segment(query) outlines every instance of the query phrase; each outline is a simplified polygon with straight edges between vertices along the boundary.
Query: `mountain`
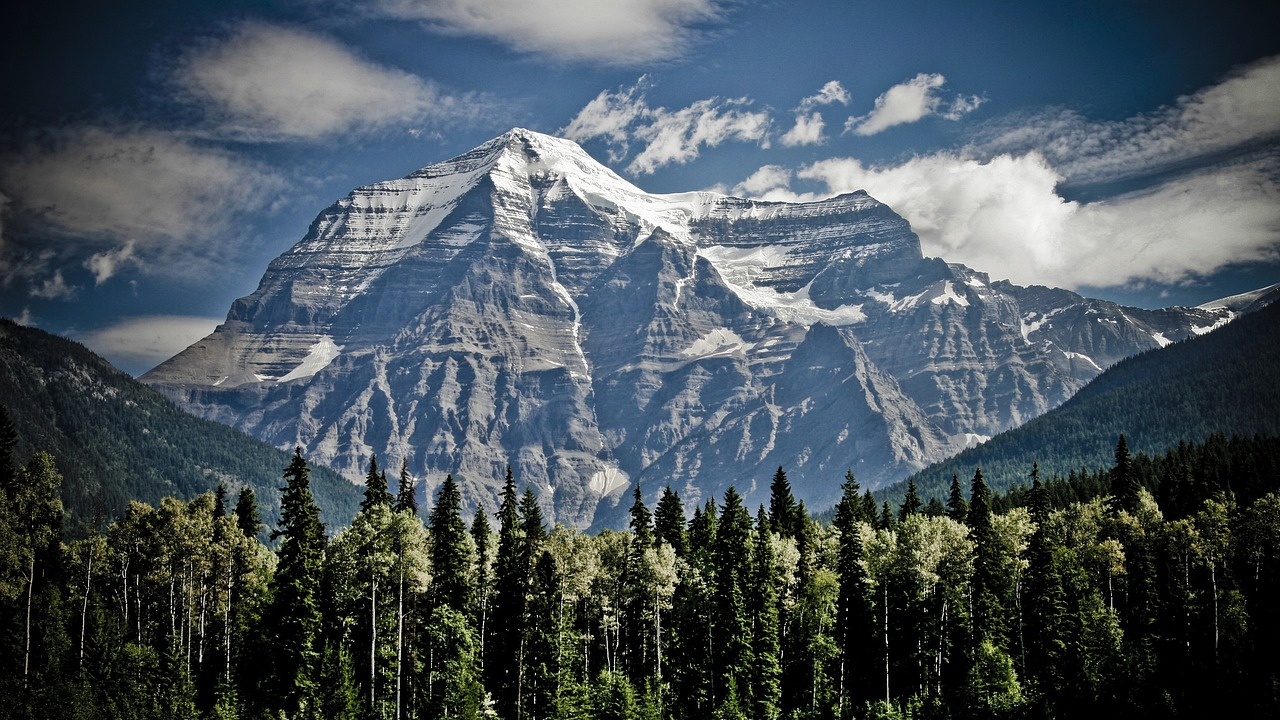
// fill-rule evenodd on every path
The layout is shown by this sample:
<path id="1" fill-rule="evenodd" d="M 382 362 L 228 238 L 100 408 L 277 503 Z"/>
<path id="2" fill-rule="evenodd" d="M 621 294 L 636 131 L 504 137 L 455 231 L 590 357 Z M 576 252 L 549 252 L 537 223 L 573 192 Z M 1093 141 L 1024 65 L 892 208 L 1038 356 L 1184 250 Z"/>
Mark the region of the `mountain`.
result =
<path id="1" fill-rule="evenodd" d="M 832 503 L 848 467 L 870 488 L 882 485 L 1056 407 L 1109 365 L 1129 355 L 1205 332 L 1237 315 L 1231 307 L 1137 310 L 1051 288 L 1020 288 L 924 254 L 907 221 L 862 191 L 812 203 L 762 202 L 709 193 L 649 195 L 601 165 L 572 142 L 517 128 L 465 154 L 396 180 L 360 187 L 319 214 L 304 238 L 270 264 L 254 294 L 236 301 L 217 330 L 141 378 L 196 414 L 233 425 L 278 447 L 302 446 L 310 456 L 358 482 L 370 453 L 390 467 L 402 460 L 432 488 L 452 472 L 469 503 L 491 509 L 507 464 L 536 492 L 549 518 L 576 526 L 619 524 L 618 500 L 638 482 L 650 497 L 669 484 L 692 503 L 734 484 L 756 503 L 777 466 L 785 466 L 797 493 L 811 502 Z"/>
<path id="2" fill-rule="evenodd" d="M 20 438 L 16 454 L 21 463 L 35 450 L 52 453 L 64 478 L 63 499 L 73 529 L 121 516 L 130 499 L 156 504 L 165 495 L 189 499 L 223 484 L 228 488 L 228 506 L 233 506 L 241 486 L 252 487 L 268 527 L 275 526 L 279 518 L 279 489 L 290 455 L 232 428 L 184 413 L 165 397 L 117 369 L 76 342 L 0 319 L 0 403 L 6 407 Z M 329 469 L 312 465 L 312 488 L 330 530 L 348 524 L 358 508 L 361 491 Z"/>
<path id="3" fill-rule="evenodd" d="M 1071 471 L 1109 469 L 1114 463 L 1114 448 L 1122 432 L 1131 451 L 1155 456 L 1184 442 L 1200 444 L 1214 435 L 1280 437 L 1280 321 L 1280 286 L 1210 304 L 1218 306 L 1234 302 L 1257 310 L 1210 334 L 1138 354 L 1107 369 L 1064 404 L 1021 427 L 1002 433 L 989 441 L 912 476 L 922 497 L 934 496 L 945 499 L 953 472 L 966 482 L 979 467 L 992 490 L 1004 490 L 1026 483 L 1033 462 L 1039 462 L 1042 477 L 1067 476 Z M 905 482 L 878 493 L 895 503 L 901 497 Z"/>

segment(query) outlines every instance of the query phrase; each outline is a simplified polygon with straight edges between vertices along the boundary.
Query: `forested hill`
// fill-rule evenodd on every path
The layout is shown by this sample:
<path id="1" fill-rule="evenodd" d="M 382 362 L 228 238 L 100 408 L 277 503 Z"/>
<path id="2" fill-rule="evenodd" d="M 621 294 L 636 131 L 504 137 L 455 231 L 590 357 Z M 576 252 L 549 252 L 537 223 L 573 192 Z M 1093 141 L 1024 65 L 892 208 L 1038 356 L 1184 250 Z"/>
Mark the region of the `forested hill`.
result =
<path id="1" fill-rule="evenodd" d="M 122 514 L 130 499 L 154 504 L 167 495 L 188 499 L 224 484 L 233 498 L 240 487 L 252 487 L 268 526 L 275 526 L 280 515 L 279 490 L 290 455 L 226 426 L 194 417 L 173 405 L 168 399 L 119 370 L 78 343 L 0 319 L 0 403 L 7 408 L 18 434 L 17 457 L 24 458 L 39 450 L 53 454 L 64 477 L 63 500 L 73 530 L 93 521 L 96 516 L 108 521 Z M 312 470 L 312 487 L 330 529 L 348 524 L 358 508 L 361 490 L 332 471 L 318 467 Z"/>
<path id="2" fill-rule="evenodd" d="M 922 498 L 946 498 L 953 472 L 965 481 L 980 467 L 993 490 L 1006 490 L 1024 483 L 1034 461 L 1040 463 L 1042 477 L 1067 476 L 1072 470 L 1110 468 L 1117 439 L 1123 432 L 1133 453 L 1160 454 L 1182 442 L 1201 442 L 1216 434 L 1228 436 L 1280 436 L 1280 302 L 1246 315 L 1211 333 L 1134 356 L 1112 366 L 1060 407 L 1020 427 L 1000 434 L 983 444 L 921 471 L 912 477 Z M 905 481 L 876 493 L 896 504 L 905 486 Z"/>

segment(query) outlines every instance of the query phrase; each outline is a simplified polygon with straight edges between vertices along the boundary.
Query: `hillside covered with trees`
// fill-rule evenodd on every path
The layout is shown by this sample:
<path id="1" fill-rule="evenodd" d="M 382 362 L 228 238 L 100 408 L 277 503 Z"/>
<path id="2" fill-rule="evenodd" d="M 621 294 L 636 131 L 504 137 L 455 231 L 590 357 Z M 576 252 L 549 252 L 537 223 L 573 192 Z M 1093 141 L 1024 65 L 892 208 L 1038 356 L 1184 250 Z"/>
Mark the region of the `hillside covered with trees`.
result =
<path id="1" fill-rule="evenodd" d="M 267 522 L 274 523 L 279 519 L 280 472 L 290 461 L 289 454 L 222 424 L 193 417 L 154 390 L 133 379 L 78 343 L 0 318 L 0 404 L 6 408 L 17 434 L 17 451 L 23 456 L 39 450 L 55 456 L 64 479 L 61 500 L 75 530 L 124 514 L 131 499 L 155 504 L 165 497 L 191 499 L 222 484 L 232 490 L 253 488 Z M 360 488 L 326 468 L 313 468 L 313 491 L 332 525 L 346 525 L 358 509 Z"/>
<path id="2" fill-rule="evenodd" d="M 1275 303 L 1249 313 L 1212 332 L 1123 360 L 1099 375 L 1062 406 L 910 477 L 922 497 L 946 497 L 951 476 L 969 477 L 980 467 L 992 488 L 1004 491 L 1026 483 L 1027 467 L 1038 461 L 1046 476 L 1106 470 L 1115 438 L 1124 433 L 1133 452 L 1157 456 L 1182 443 L 1204 443 L 1214 436 L 1280 436 L 1280 309 L 1280 303 Z M 877 495 L 899 503 L 907 486 L 905 481 L 879 491 Z"/>
<path id="3" fill-rule="evenodd" d="M 393 488 L 371 461 L 363 502 L 350 526 L 328 537 L 301 453 L 286 468 L 276 551 L 257 541 L 260 520 L 251 498 L 206 493 L 190 499 L 133 504 L 106 529 L 74 540 L 64 535 L 58 464 L 43 452 L 18 465 L 11 435 L 0 449 L 0 641 L 0 702 L 13 718 L 565 718 L 878 718 L 1275 717 L 1280 706 L 1280 471 L 1280 440 L 1224 439 L 1137 462 L 1121 439 L 1106 474 L 1041 483 L 1038 467 L 1027 468 L 1029 490 L 994 495 L 980 472 L 953 484 L 947 501 L 922 502 L 912 491 L 898 508 L 878 503 L 849 473 L 831 524 L 816 523 L 795 499 L 782 467 L 772 479 L 769 507 L 746 508 L 735 489 L 690 509 L 668 487 L 651 510 L 635 492 L 629 531 L 587 535 L 564 526 L 547 527 L 533 494 L 508 473 L 499 510 L 465 523 L 456 484 L 446 478 L 423 522 L 408 474 Z"/>

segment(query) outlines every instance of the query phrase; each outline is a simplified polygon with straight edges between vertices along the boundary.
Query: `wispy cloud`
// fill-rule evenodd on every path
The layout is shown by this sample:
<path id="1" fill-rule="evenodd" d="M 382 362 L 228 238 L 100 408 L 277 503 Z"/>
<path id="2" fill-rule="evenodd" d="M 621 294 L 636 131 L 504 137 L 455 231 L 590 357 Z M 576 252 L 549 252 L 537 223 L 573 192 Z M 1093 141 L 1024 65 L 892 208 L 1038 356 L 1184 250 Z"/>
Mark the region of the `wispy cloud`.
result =
<path id="1" fill-rule="evenodd" d="M 23 248 L 21 239 L 6 222 L 5 250 L 13 257 L 25 256 L 28 270 L 60 253 L 80 254 L 98 283 L 107 281 L 127 262 L 145 269 L 160 267 L 168 274 L 197 273 L 204 262 L 216 256 L 225 258 L 235 247 L 210 245 L 209 240 L 222 236 L 241 213 L 265 210 L 276 200 L 286 184 L 270 170 L 234 154 L 204 145 L 180 134 L 139 127 L 82 126 L 61 129 L 20 156 L 8 158 L 0 169 L 0 185 L 15 211 L 21 210 L 26 219 L 38 218 L 47 229 L 38 248 Z M 56 295 L 59 287 L 51 276 L 37 285 L 45 298 Z"/>
<path id="2" fill-rule="evenodd" d="M 616 65 L 632 65 L 682 56 L 700 36 L 699 28 L 722 18 L 726 3 L 721 0 L 547 0 L 374 0 L 371 5 L 377 12 L 403 19 L 419 20 L 440 31 L 492 39 L 519 52 L 540 54 L 563 60 L 601 62 Z"/>
<path id="3" fill-rule="evenodd" d="M 1006 119 L 993 126 L 974 142 L 972 150 L 976 155 L 1035 151 L 1044 155 L 1070 182 L 1098 182 L 1137 176 L 1173 166 L 1240 150 L 1280 136 L 1280 57 L 1270 57 L 1245 67 L 1216 84 L 1182 97 L 1170 106 L 1119 121 L 1094 121 L 1073 110 L 1056 110 L 1031 116 Z"/>
<path id="4" fill-rule="evenodd" d="M 603 91 L 558 132 L 563 136 L 580 142 L 603 137 L 610 146 L 610 157 L 613 162 L 620 162 L 629 154 L 632 142 L 643 147 L 628 164 L 627 170 L 634 173 L 649 174 L 666 165 L 687 163 L 698 156 L 702 148 L 717 146 L 728 141 L 754 142 L 767 148 L 772 121 L 769 112 L 752 110 L 750 98 L 723 99 L 717 98 L 704 99 L 677 110 L 650 107 L 645 96 L 647 81 L 643 78 L 636 85 L 615 92 Z"/>
<path id="5" fill-rule="evenodd" d="M 313 140 L 336 135 L 399 128 L 409 131 L 424 123 L 443 122 L 472 116 L 483 103 L 479 98 L 450 96 L 432 83 L 411 74 L 368 61 L 328 37 L 295 28 L 258 22 L 245 22 L 233 27 L 229 34 L 200 42 L 180 57 L 170 75 L 181 99 L 203 108 L 217 135 L 252 141 Z"/>
<path id="6" fill-rule="evenodd" d="M 979 96 L 957 96 L 948 102 L 939 94 L 946 81 L 943 75 L 936 73 L 920 73 L 911 79 L 894 86 L 875 99 L 873 109 L 866 116 L 848 118 L 845 125 L 845 131 L 862 136 L 871 136 L 894 126 L 916 122 L 930 115 L 938 115 L 950 120 L 956 120 L 980 106 L 983 101 Z"/>
<path id="7" fill-rule="evenodd" d="M 158 315 L 129 318 L 110 326 L 87 332 L 74 334 L 74 338 L 118 367 L 135 375 L 150 369 L 211 333 L 220 322 L 221 318 L 169 315 Z"/>

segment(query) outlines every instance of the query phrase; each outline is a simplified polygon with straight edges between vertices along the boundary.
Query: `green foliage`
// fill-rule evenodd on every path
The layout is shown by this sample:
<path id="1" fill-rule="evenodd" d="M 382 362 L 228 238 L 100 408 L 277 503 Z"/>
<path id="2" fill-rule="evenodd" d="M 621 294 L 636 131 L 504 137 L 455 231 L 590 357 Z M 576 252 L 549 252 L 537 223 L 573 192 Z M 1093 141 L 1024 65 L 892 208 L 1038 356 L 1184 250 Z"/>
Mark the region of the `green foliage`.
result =
<path id="1" fill-rule="evenodd" d="M 1211 333 L 1125 359 L 1104 371 L 1059 408 L 912 476 L 922 497 L 945 497 L 952 474 L 966 475 L 981 466 L 993 490 L 1007 491 L 1023 483 L 1028 469 L 1037 460 L 1047 476 L 1067 477 L 1070 473 L 1095 472 L 1113 467 L 1116 437 L 1124 433 L 1129 451 L 1135 455 L 1161 453 L 1182 443 L 1206 443 L 1214 437 L 1280 437 L 1280 374 L 1274 371 L 1280 364 L 1280 302 L 1239 318 Z M 907 485 L 905 481 L 879 492 L 882 497 L 898 503 Z"/>
<path id="2" fill-rule="evenodd" d="M 411 510 L 373 502 L 327 545 L 300 452 L 288 469 L 278 553 L 246 534 L 210 491 L 189 501 L 166 497 L 156 506 L 135 502 L 103 532 L 65 541 L 57 499 L 61 476 L 52 456 L 35 455 L 0 493 L 0 610 L 5 614 L 0 701 L 15 718 L 432 718 L 591 719 L 1091 717 L 1116 712 L 1137 717 L 1203 717 L 1229 707 L 1240 717 L 1276 717 L 1280 668 L 1274 649 L 1280 637 L 1280 473 L 1272 473 L 1274 438 L 1184 445 L 1162 457 L 1131 457 L 1137 496 L 1120 503 L 1095 476 L 1044 482 L 1033 464 L 1026 492 L 993 496 L 976 472 L 964 519 L 912 511 L 882 524 L 849 472 L 829 528 L 803 516 L 792 536 L 776 532 L 764 507 L 751 519 L 735 489 L 695 509 L 687 534 L 707 540 L 678 555 L 658 517 L 669 523 L 679 502 L 649 519 L 637 501 L 635 531 L 588 534 L 560 526 L 546 530 L 535 496 L 506 479 L 495 546 L 483 512 L 466 531 L 444 484 L 427 528 Z M 461 582 L 473 590 L 461 607 L 443 600 Z"/>
<path id="3" fill-rule="evenodd" d="M 279 471 L 289 463 L 290 455 L 223 424 L 199 419 L 183 411 L 159 393 L 124 374 L 77 343 L 0 318 L 0 399 L 12 421 L 13 436 L 0 431 L 0 445 L 12 442 L 17 457 L 27 457 L 39 449 L 66 461 L 61 497 L 69 517 L 68 531 L 76 535 L 125 512 L 130 500 L 156 505 L 166 495 L 191 499 L 224 483 L 233 490 L 250 486 L 256 492 L 265 519 L 271 526 L 279 522 Z M 313 491 L 330 526 L 345 526 L 358 508 L 359 492 L 350 482 L 326 468 L 312 468 Z"/>

